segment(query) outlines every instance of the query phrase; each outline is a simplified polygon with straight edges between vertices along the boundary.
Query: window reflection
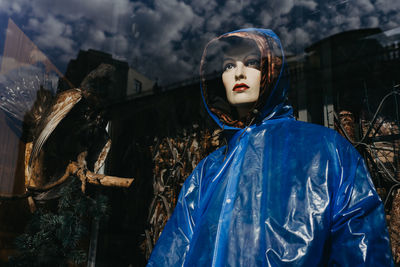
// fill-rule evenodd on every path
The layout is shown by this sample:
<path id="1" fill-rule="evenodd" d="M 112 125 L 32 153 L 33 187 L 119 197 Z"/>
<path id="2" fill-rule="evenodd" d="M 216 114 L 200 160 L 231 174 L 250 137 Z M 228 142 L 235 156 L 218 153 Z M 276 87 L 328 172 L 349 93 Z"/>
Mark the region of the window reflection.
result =
<path id="1" fill-rule="evenodd" d="M 155 197 L 154 184 L 160 184 L 161 172 L 176 168 L 177 164 L 166 165 L 191 148 L 191 162 L 186 164 L 183 174 L 191 173 L 187 167 L 219 145 L 206 145 L 199 136 L 209 136 L 209 143 L 213 134 L 204 132 L 205 125 L 211 123 L 205 114 L 200 97 L 198 69 L 203 48 L 208 41 L 223 32 L 246 27 L 272 28 L 281 38 L 286 51 L 291 87 L 289 98 L 298 119 L 334 128 L 350 139 L 364 155 L 376 186 L 386 204 L 387 213 L 391 214 L 393 198 L 391 190 L 395 191 L 399 178 L 399 129 L 400 115 L 398 90 L 400 62 L 400 33 L 399 6 L 390 1 L 246 1 L 221 3 L 217 1 L 130 1 L 126 0 L 106 2 L 94 0 L 69 4 L 58 1 L 50 4 L 45 1 L 2 1 L 0 5 L 0 46 L 2 50 L 0 79 L 0 194 L 10 196 L 24 195 L 26 188 L 25 167 L 26 143 L 31 141 L 27 130 L 29 113 L 40 95 L 54 96 L 68 89 L 78 87 L 86 76 L 103 62 L 117 68 L 114 84 L 111 88 L 100 83 L 94 86 L 107 100 L 103 108 L 108 112 L 109 132 L 113 143 L 106 164 L 105 173 L 121 177 L 135 177 L 135 185 L 128 190 L 118 189 L 102 189 L 110 198 L 112 212 L 108 226 L 99 231 L 98 254 L 90 256 L 98 263 L 106 264 L 118 258 L 118 264 L 143 266 L 168 213 L 160 208 L 158 221 L 152 217 L 152 201 Z M 0 205 L 0 237 L 5 243 L 0 243 L 1 261 L 5 263 L 16 247 L 12 243 L 15 237 L 23 232 L 30 213 L 28 204 L 23 199 L 16 202 L 2 201 Z M 172 208 L 183 179 L 183 175 L 165 190 Z M 218 82 L 219 73 L 211 72 L 208 77 L 213 84 Z M 158 199 L 157 205 L 162 206 L 162 200 Z"/>

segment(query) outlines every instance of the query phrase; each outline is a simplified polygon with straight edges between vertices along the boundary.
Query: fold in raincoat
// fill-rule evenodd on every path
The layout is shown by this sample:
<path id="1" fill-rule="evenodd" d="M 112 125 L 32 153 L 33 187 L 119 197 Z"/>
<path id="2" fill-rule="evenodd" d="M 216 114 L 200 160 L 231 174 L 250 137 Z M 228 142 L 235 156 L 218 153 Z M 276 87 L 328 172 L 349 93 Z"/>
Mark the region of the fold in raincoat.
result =
<path id="1" fill-rule="evenodd" d="M 208 71 L 213 71 L 211 66 L 217 66 L 215 52 L 221 51 L 217 46 L 223 46 L 223 41 L 232 38 L 245 38 L 254 40 L 261 53 L 261 90 L 259 99 L 245 121 L 236 120 L 234 112 L 228 109 L 223 95 L 224 89 L 214 84 L 213 89 L 204 77 L 202 83 L 203 99 L 211 116 L 230 136 L 228 144 L 202 160 L 183 185 L 177 205 L 152 253 L 148 266 L 392 266 L 392 262 L 383 206 L 375 190 L 364 162 L 358 152 L 336 132 L 324 127 L 297 121 L 293 118 L 291 107 L 285 103 L 288 85 L 285 75 L 285 60 L 279 39 L 271 30 L 247 29 L 222 35 L 209 43 L 204 52 L 201 69 L 202 74 L 205 78 Z"/>

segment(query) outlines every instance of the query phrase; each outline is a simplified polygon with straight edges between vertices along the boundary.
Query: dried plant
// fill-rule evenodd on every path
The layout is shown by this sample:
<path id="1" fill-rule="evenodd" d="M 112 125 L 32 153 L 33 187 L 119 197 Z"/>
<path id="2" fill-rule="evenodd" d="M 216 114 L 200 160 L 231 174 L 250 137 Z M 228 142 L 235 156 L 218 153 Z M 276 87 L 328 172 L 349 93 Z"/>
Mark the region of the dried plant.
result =
<path id="1" fill-rule="evenodd" d="M 151 148 L 153 155 L 153 161 L 154 165 L 153 172 L 153 189 L 154 195 L 150 207 L 148 219 L 148 227 L 145 231 L 145 241 L 142 246 L 145 251 L 146 258 L 148 259 L 153 247 L 160 235 L 176 204 L 180 190 L 185 180 L 201 160 L 220 145 L 219 138 L 220 131 L 216 131 L 211 135 L 209 131 L 200 129 L 195 123 L 191 129 L 184 129 L 182 134 L 178 136 L 161 138 L 161 139 L 156 138 L 154 144 Z"/>

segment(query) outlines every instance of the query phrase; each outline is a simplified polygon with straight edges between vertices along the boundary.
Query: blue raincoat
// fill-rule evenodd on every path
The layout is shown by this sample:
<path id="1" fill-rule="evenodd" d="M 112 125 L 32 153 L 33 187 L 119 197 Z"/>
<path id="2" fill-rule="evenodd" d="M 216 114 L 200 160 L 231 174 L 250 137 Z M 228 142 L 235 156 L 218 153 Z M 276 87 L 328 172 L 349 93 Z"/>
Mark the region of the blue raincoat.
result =
<path id="1" fill-rule="evenodd" d="M 203 98 L 210 114 L 220 126 L 230 133 L 229 143 L 203 159 L 184 183 L 175 209 L 152 253 L 148 266 L 393 266 L 383 206 L 375 190 L 363 159 L 351 144 L 334 131 L 324 127 L 297 121 L 293 118 L 291 107 L 285 104 L 288 84 L 284 77 L 285 61 L 279 39 L 271 30 L 247 29 L 222 35 L 218 40 L 234 36 L 245 38 L 261 37 L 269 44 L 260 48 L 267 58 L 262 65 L 262 72 L 267 73 L 278 66 L 278 72 L 262 76 L 274 81 L 263 100 L 263 106 L 255 112 L 250 125 L 242 128 L 228 125 L 210 98 L 211 93 L 203 79 L 202 88 Z M 279 64 L 270 65 L 274 57 Z M 202 65 L 208 54 L 205 50 Z"/>

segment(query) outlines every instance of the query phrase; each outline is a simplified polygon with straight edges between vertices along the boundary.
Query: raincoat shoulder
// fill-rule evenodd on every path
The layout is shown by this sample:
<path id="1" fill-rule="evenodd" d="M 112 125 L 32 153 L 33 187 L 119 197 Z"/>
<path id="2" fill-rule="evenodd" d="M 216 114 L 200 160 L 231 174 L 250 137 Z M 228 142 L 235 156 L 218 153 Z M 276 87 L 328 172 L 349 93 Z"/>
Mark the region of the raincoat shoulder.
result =
<path id="1" fill-rule="evenodd" d="M 218 171 L 218 166 L 223 160 L 225 147 L 222 147 L 209 155 L 199 162 L 199 163 L 190 175 L 185 181 L 180 192 L 176 206 L 172 215 L 165 226 L 163 231 L 152 252 L 151 258 L 148 262 L 147 266 L 183 266 L 193 234 L 197 219 L 199 217 L 198 210 L 200 204 L 208 188 L 214 173 Z"/>
<path id="2" fill-rule="evenodd" d="M 305 253 L 303 260 L 298 262 L 298 266 L 373 266 L 393 266 L 390 245 L 383 206 L 373 184 L 364 160 L 355 148 L 348 141 L 335 131 L 322 126 L 293 120 L 282 120 L 282 126 L 276 127 L 285 131 L 276 130 L 276 134 L 281 137 L 286 131 L 286 137 L 280 139 L 286 139 L 287 147 L 276 151 L 275 156 L 280 157 L 286 164 L 286 168 L 291 168 L 292 162 L 297 162 L 296 166 L 301 166 L 302 170 L 296 167 L 291 171 L 291 175 L 295 175 L 299 182 L 304 184 L 304 196 L 314 203 L 303 209 L 298 205 L 290 206 L 305 214 L 311 212 L 312 216 L 320 216 L 323 212 L 328 214 L 325 224 L 320 221 L 319 233 L 314 233 L 314 239 L 308 245 L 313 258 L 310 262 Z M 324 250 L 312 252 L 313 243 L 318 243 Z M 279 151 L 290 151 L 291 156 L 286 157 Z M 278 267 L 283 264 L 283 257 L 279 261 Z M 312 220 L 309 220 L 309 227 L 312 227 Z"/>

